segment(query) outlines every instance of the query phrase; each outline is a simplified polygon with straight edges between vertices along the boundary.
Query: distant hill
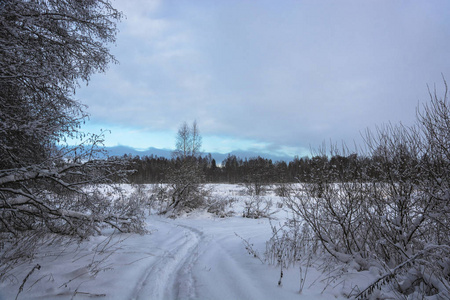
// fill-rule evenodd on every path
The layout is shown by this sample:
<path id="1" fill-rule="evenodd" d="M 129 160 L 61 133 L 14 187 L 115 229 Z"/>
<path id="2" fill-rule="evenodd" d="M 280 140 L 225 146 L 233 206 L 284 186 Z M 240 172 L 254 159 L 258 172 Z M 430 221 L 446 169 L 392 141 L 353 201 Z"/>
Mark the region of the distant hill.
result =
<path id="1" fill-rule="evenodd" d="M 152 155 L 160 157 L 171 158 L 171 155 L 173 150 L 167 149 L 159 149 L 151 147 L 145 150 L 138 150 L 134 148 L 128 146 L 124 146 L 120 145 L 121 146 L 109 147 L 105 147 L 105 150 L 109 151 L 108 152 L 109 156 L 122 156 L 125 154 L 135 156 L 148 156 Z"/>
<path id="2" fill-rule="evenodd" d="M 138 150 L 134 148 L 127 146 L 121 146 L 109 147 L 105 147 L 109 154 L 109 156 L 123 156 L 124 154 L 143 157 L 144 156 L 150 156 L 152 155 L 160 157 L 171 158 L 173 150 L 169 149 L 160 149 L 152 147 L 145 150 Z M 270 159 L 274 162 L 277 161 L 284 161 L 288 162 L 294 159 L 293 157 L 285 156 L 281 156 L 266 154 L 256 153 L 258 152 L 236 150 L 229 153 L 224 154 L 220 153 L 211 153 L 212 158 L 214 158 L 218 164 L 219 164 L 229 156 L 227 155 L 235 155 L 235 156 L 243 159 L 247 158 L 251 158 L 260 156 L 265 158 Z M 209 153 L 204 153 L 205 156 Z"/>

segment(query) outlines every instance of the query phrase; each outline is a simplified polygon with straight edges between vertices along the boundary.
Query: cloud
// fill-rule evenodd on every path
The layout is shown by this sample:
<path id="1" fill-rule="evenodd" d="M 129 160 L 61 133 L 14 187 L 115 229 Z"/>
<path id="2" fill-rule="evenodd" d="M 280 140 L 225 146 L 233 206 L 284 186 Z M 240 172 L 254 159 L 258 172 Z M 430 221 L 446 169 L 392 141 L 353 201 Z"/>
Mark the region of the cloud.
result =
<path id="1" fill-rule="evenodd" d="M 80 98 L 89 105 L 94 122 L 146 129 L 150 131 L 167 130 L 174 131 L 182 121 L 197 119 L 203 134 L 257 142 L 259 150 L 294 152 L 316 146 L 325 140 L 344 140 L 350 144 L 360 139 L 359 133 L 368 127 L 391 121 L 411 124 L 415 118 L 415 108 L 419 101 L 428 101 L 426 84 L 441 83 L 441 72 L 445 72 L 450 66 L 447 56 L 450 40 L 450 22 L 445 13 L 450 7 L 446 1 L 419 2 L 367 1 L 285 1 L 281 2 L 265 1 L 254 2 L 232 0 L 211 2 L 195 1 L 116 1 L 127 17 L 121 25 L 116 47 L 112 49 L 121 63 L 112 67 L 105 75 L 94 76 L 90 86 L 80 91 Z M 233 139 L 224 138 L 223 149 L 233 147 Z M 252 142 L 245 145 L 252 148 Z"/>

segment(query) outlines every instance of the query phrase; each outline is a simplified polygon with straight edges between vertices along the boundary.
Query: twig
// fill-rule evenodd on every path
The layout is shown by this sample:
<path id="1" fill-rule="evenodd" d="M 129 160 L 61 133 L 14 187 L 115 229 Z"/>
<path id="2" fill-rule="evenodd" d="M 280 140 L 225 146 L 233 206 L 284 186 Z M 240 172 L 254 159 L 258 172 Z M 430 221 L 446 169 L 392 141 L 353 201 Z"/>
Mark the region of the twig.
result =
<path id="1" fill-rule="evenodd" d="M 249 241 L 245 239 L 240 236 L 235 232 L 235 235 L 240 238 L 243 242 L 245 246 L 245 248 L 248 252 L 251 255 L 256 258 L 260 260 L 263 265 L 265 262 L 259 255 L 257 251 L 253 249 L 253 245 L 249 243 Z"/>
<path id="2" fill-rule="evenodd" d="M 20 287 L 19 288 L 18 292 L 15 298 L 17 300 L 19 295 L 23 290 L 23 288 L 25 284 L 28 279 L 36 269 L 39 270 L 40 270 L 41 266 L 38 264 L 37 263 L 27 275 L 24 279 Z"/>

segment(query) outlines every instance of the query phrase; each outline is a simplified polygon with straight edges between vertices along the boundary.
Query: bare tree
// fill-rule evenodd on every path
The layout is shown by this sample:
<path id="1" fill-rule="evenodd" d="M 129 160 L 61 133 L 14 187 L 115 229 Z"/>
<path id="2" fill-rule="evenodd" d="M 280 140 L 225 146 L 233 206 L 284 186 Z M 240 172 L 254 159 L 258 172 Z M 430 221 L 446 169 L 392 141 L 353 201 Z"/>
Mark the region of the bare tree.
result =
<path id="1" fill-rule="evenodd" d="M 176 149 L 173 154 L 175 159 L 176 165 L 169 171 L 168 180 L 171 186 L 170 193 L 170 207 L 175 211 L 198 208 L 205 204 L 205 199 L 209 194 L 202 183 L 203 181 L 203 174 L 198 162 L 198 156 L 200 152 L 201 144 L 202 140 L 200 135 L 198 126 L 195 120 L 190 128 L 185 121 L 180 127 L 176 140 Z"/>
<path id="2" fill-rule="evenodd" d="M 176 149 L 174 153 L 174 156 L 184 158 L 182 159 L 186 158 L 191 155 L 191 148 L 192 142 L 191 129 L 187 123 L 183 122 L 178 131 L 176 139 Z"/>
<path id="3" fill-rule="evenodd" d="M 191 151 L 191 155 L 195 157 L 196 156 L 200 155 L 201 151 L 202 141 L 202 137 L 200 136 L 200 132 L 197 123 L 197 121 L 195 120 L 192 125 L 191 130 L 192 142 Z"/>
<path id="4" fill-rule="evenodd" d="M 195 157 L 199 155 L 201 150 L 202 140 L 198 126 L 196 121 L 194 121 L 191 127 L 186 123 L 188 122 L 183 122 L 178 131 L 176 139 L 176 149 L 174 152 L 174 156 L 184 159 L 188 157 Z"/>

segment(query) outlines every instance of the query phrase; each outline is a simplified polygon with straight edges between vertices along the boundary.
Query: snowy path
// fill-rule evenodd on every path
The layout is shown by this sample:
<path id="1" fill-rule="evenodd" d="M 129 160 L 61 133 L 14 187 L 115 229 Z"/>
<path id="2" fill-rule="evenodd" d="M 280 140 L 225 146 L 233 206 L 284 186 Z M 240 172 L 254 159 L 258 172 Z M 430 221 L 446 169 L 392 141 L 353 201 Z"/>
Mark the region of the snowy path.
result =
<path id="1" fill-rule="evenodd" d="M 196 222 L 192 220 L 176 221 L 159 220 L 154 218 L 151 225 L 156 228 L 161 236 L 157 239 L 161 241 L 158 245 L 161 253 L 157 259 L 149 263 L 134 289 L 131 299 L 265 299 L 264 293 L 258 286 L 258 280 L 250 270 L 245 269 L 243 265 L 233 257 L 232 250 L 236 248 L 236 242 L 241 251 L 244 249 L 241 242 L 229 228 L 208 226 L 206 230 L 203 225 L 204 221 Z M 162 235 L 167 232 L 168 238 L 163 240 Z"/>
<path id="2" fill-rule="evenodd" d="M 277 286 L 279 272 L 277 268 L 262 263 L 248 254 L 241 240 L 236 233 L 253 243 L 262 256 L 264 249 L 262 247 L 270 234 L 270 225 L 268 219 L 258 220 L 253 220 L 236 217 L 224 219 L 206 218 L 194 218 L 171 220 L 151 218 L 151 225 L 159 229 L 157 234 L 163 234 L 166 230 L 172 237 L 160 243 L 159 247 L 166 249 L 166 255 L 157 262 L 152 264 L 143 282 L 136 288 L 135 299 L 328 299 L 331 295 L 321 295 L 321 289 L 314 289 L 304 293 L 303 297 L 298 292 L 298 285 L 299 275 L 295 269 L 286 271 L 285 276 L 290 276 L 284 282 L 284 287 Z M 154 234 L 153 239 L 162 240 L 161 236 Z"/>
<path id="3" fill-rule="evenodd" d="M 219 221 L 216 222 L 218 226 L 211 226 L 203 227 L 197 224 L 196 232 L 201 232 L 204 239 L 199 248 L 199 255 L 192 268 L 192 272 L 199 286 L 198 291 L 196 296 L 200 299 L 265 299 L 264 295 L 258 287 L 257 279 L 251 270 L 245 268 L 235 257 L 232 250 L 237 250 L 236 246 L 243 252 L 244 248 L 240 241 L 232 231 Z M 190 224 L 196 224 L 191 219 Z M 185 299 L 182 296 L 175 299 Z"/>
<path id="4" fill-rule="evenodd" d="M 172 234 L 162 243 L 159 246 L 163 252 L 156 261 L 150 263 L 145 272 L 138 282 L 134 289 L 131 299 L 148 299 L 150 295 L 152 299 L 184 299 L 195 298 L 195 292 L 194 279 L 192 273 L 192 267 L 198 256 L 196 250 L 199 246 L 202 240 L 202 233 L 186 226 L 183 226 L 182 235 L 178 234 Z M 167 222 L 162 222 L 170 226 L 175 226 Z"/>
<path id="5" fill-rule="evenodd" d="M 234 217 L 220 218 L 200 210 L 174 219 L 152 214 L 146 218 L 148 234 L 116 234 L 113 229 L 105 229 L 103 235 L 93 236 L 79 244 L 73 242 L 69 244 L 50 243 L 37 251 L 33 259 L 19 265 L 8 273 L 0 283 L 0 300 L 15 299 L 20 290 L 18 299 L 115 299 L 156 300 L 193 299 L 210 300 L 251 299 L 265 300 L 274 299 L 316 300 L 333 299 L 347 299 L 345 295 L 366 286 L 377 277 L 369 271 L 359 272 L 349 267 L 337 266 L 333 274 L 335 266 L 318 259 L 308 268 L 308 276 L 301 278 L 299 265 L 283 270 L 282 286 L 278 286 L 280 268 L 260 261 L 248 253 L 242 239 L 246 240 L 263 260 L 266 243 L 273 236 L 270 221 L 265 218 L 255 220 L 241 217 L 247 195 L 241 195 L 241 186 L 223 184 L 213 187 L 218 198 L 230 197 L 236 200 L 232 208 Z M 272 221 L 274 225 L 281 226 L 288 216 L 286 211 L 277 208 L 274 215 L 277 219 Z M 301 279 L 304 279 L 304 289 L 299 293 Z M 38 263 L 41 269 L 35 269 Z M 275 202 L 278 198 L 272 196 Z"/>
<path id="6" fill-rule="evenodd" d="M 151 233 L 142 236 L 134 234 L 117 235 L 110 241 L 104 236 L 94 237 L 75 251 L 69 250 L 62 254 L 55 248 L 43 253 L 36 261 L 43 267 L 31 275 L 18 299 L 89 299 L 101 297 L 108 299 L 168 299 L 300 299 L 344 299 L 339 291 L 329 290 L 323 294 L 323 283 L 314 283 L 320 274 L 317 270 L 311 270 L 303 294 L 298 293 L 299 273 L 297 267 L 285 271 L 282 287 L 278 287 L 279 269 L 261 262 L 247 253 L 242 241 L 235 233 L 252 243 L 257 251 L 263 255 L 265 244 L 271 233 L 268 219 L 255 220 L 236 217 L 222 219 L 202 214 L 173 220 L 154 215 L 147 217 L 148 227 Z M 28 274 L 33 265 L 25 265 L 14 274 L 17 280 L 0 283 L 0 299 L 14 299 L 23 278 Z M 94 262 L 98 267 L 92 272 L 88 267 Z M 53 258 L 52 252 L 58 253 L 58 259 Z M 92 250 L 99 249 L 99 242 L 105 251 Z"/>

